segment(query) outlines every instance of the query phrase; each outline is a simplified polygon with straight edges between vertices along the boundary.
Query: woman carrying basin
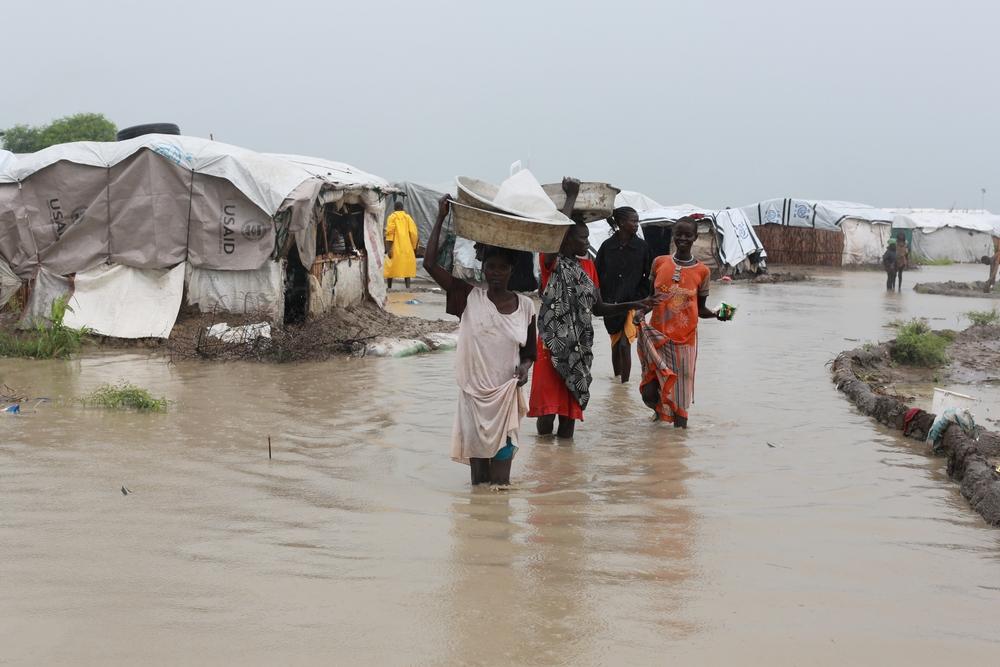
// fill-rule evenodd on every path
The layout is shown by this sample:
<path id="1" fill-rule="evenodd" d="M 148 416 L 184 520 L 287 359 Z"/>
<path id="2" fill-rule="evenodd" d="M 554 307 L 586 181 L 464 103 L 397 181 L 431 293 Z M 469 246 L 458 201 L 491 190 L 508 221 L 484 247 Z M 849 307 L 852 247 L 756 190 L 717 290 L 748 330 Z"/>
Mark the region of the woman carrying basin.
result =
<path id="1" fill-rule="evenodd" d="M 527 382 L 528 374 L 535 357 L 536 323 L 532 299 L 509 290 L 509 281 L 518 257 L 518 251 L 492 246 L 483 247 L 483 269 L 486 287 L 474 286 L 453 276 L 438 263 L 441 228 L 450 208 L 450 196 L 440 199 L 438 215 L 428 241 L 423 266 L 447 294 L 449 311 L 460 317 L 456 367 L 456 379 L 459 390 L 451 447 L 452 460 L 470 465 L 472 484 L 506 485 L 510 483 L 511 464 L 517 448 L 519 428 L 527 408 L 521 388 Z"/>
<path id="2" fill-rule="evenodd" d="M 563 212 L 576 223 L 568 229 L 558 255 L 540 255 L 541 273 L 541 307 L 539 313 L 538 359 L 533 372 L 528 415 L 537 418 L 537 432 L 543 435 L 553 434 L 555 418 L 560 417 L 556 437 L 573 438 L 576 422 L 583 419 L 583 413 L 589 400 L 594 337 L 592 316 L 624 316 L 629 310 L 646 311 L 656 303 L 655 298 L 605 305 L 598 287 L 599 281 L 594 263 L 586 256 L 589 248 L 589 227 L 573 217 L 573 209 L 581 185 L 577 179 L 565 178 L 562 184 L 567 196 Z"/>

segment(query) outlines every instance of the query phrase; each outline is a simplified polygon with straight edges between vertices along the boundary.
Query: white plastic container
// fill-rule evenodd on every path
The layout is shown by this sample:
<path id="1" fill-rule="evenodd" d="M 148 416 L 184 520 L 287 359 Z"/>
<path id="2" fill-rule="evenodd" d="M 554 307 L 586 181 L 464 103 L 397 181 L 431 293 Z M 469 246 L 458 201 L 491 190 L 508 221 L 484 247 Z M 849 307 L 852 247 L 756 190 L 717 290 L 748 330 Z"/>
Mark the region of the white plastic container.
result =
<path id="1" fill-rule="evenodd" d="M 939 388 L 935 388 L 933 397 L 932 408 L 931 412 L 938 416 L 945 410 L 953 407 L 960 410 L 964 409 L 969 411 L 975 417 L 975 408 L 978 403 L 977 399 L 971 396 L 966 395 Z"/>

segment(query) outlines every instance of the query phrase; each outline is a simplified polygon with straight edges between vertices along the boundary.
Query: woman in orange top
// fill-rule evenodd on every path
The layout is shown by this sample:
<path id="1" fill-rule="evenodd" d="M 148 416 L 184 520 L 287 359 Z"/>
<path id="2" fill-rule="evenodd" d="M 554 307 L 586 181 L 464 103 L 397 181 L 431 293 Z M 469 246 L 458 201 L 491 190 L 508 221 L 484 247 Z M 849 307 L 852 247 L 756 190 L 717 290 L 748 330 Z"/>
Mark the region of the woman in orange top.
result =
<path id="1" fill-rule="evenodd" d="M 705 303 L 709 294 L 710 270 L 704 264 L 692 257 L 691 250 L 697 235 L 697 219 L 690 216 L 678 220 L 674 227 L 673 235 L 676 251 L 674 255 L 657 257 L 652 266 L 652 281 L 654 293 L 663 299 L 652 310 L 651 325 L 641 321 L 639 335 L 639 355 L 644 372 L 640 387 L 644 403 L 656 412 L 660 420 L 674 423 L 674 427 L 687 428 L 688 409 L 693 401 L 695 372 L 697 356 L 697 328 L 699 319 L 722 319 L 717 311 L 710 310 Z"/>

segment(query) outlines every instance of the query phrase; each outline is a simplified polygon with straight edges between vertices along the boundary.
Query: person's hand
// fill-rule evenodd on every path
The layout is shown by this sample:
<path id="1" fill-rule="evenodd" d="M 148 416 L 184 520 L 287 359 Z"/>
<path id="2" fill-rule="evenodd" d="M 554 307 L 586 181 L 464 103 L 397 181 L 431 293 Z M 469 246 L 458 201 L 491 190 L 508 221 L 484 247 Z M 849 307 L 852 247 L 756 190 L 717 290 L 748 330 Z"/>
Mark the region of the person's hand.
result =
<path id="1" fill-rule="evenodd" d="M 450 194 L 445 194 L 439 201 L 438 212 L 438 216 L 443 219 L 448 213 L 450 209 L 452 198 Z"/>
<path id="2" fill-rule="evenodd" d="M 515 376 L 517 379 L 517 386 L 519 387 L 524 386 L 527 382 L 529 377 L 529 373 L 532 363 L 530 360 L 524 360 L 515 368 Z"/>
<path id="3" fill-rule="evenodd" d="M 668 297 L 665 292 L 658 292 L 657 293 L 639 301 L 638 303 L 639 309 L 644 313 L 649 311 L 662 302 Z"/>
<path id="4" fill-rule="evenodd" d="M 562 187 L 567 196 L 570 197 L 578 195 L 580 188 L 580 183 L 579 179 L 568 177 L 564 177 L 562 181 Z"/>

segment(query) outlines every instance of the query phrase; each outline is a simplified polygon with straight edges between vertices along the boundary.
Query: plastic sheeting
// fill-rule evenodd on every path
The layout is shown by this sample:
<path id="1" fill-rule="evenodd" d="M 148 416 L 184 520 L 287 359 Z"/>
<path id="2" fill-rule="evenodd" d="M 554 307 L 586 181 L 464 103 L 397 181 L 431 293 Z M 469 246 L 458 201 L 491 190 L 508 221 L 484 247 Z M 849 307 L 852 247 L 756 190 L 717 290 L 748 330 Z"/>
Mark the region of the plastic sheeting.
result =
<path id="1" fill-rule="evenodd" d="M 28 300 L 18 324 L 19 327 L 32 327 L 37 324 L 49 321 L 52 303 L 58 298 L 70 295 L 72 289 L 69 279 L 51 273 L 42 268 L 34 279 Z"/>
<path id="2" fill-rule="evenodd" d="M 22 182 L 37 172 L 62 161 L 83 165 L 106 168 L 114 167 L 145 148 L 186 170 L 225 179 L 241 191 L 243 195 L 269 215 L 274 215 L 291 192 L 305 180 L 316 178 L 341 186 L 363 188 L 387 187 L 386 181 L 346 165 L 316 158 L 258 153 L 247 149 L 197 137 L 151 134 L 120 142 L 76 142 L 56 145 L 34 153 L 14 156 L 0 162 L 0 183 Z"/>
<path id="3" fill-rule="evenodd" d="M 99 334 L 121 338 L 169 337 L 181 305 L 185 268 L 183 264 L 168 270 L 140 269 L 119 265 L 98 268 L 76 274 L 73 293 L 69 303 L 72 309 L 66 313 L 65 322 L 68 326 L 79 328 L 85 326 Z"/>
<path id="4" fill-rule="evenodd" d="M 107 169 L 61 161 L 48 166 L 18 185 L 0 186 L 0 251 L 18 275 L 29 278 L 40 265 L 58 275 L 68 275 L 108 263 L 151 269 L 166 269 L 188 260 L 198 267 L 235 270 L 259 268 L 274 252 L 275 234 L 273 220 L 228 180 L 183 170 L 150 151 L 143 151 Z"/>
<path id="5" fill-rule="evenodd" d="M 259 313 L 268 315 L 276 319 L 282 318 L 284 312 L 283 263 L 271 261 L 256 270 L 231 271 L 191 268 L 187 277 L 187 303 L 197 306 L 202 313 L 223 312 L 252 314 Z"/>
<path id="6" fill-rule="evenodd" d="M 761 242 L 743 211 L 739 209 L 726 209 L 718 212 L 714 220 L 718 243 L 717 249 L 722 263 L 732 267 L 737 267 L 749 257 L 757 252 L 759 260 L 766 259 L 767 255 Z"/>
<path id="7" fill-rule="evenodd" d="M 672 206 L 663 206 L 643 211 L 639 211 L 639 216 L 640 224 L 646 224 L 666 222 L 673 222 L 681 218 L 689 215 L 698 214 L 706 216 L 714 216 L 716 212 L 712 210 L 706 209 L 690 204 L 683 204 Z"/>
<path id="8" fill-rule="evenodd" d="M 334 308 L 342 308 L 360 304 L 365 298 L 365 279 L 364 262 L 356 260 L 343 259 L 334 261 L 328 261 L 314 267 L 308 278 L 309 284 L 309 297 L 308 312 L 310 316 L 320 315 Z"/>
<path id="9" fill-rule="evenodd" d="M 501 183 L 496 195 L 493 199 L 493 204 L 501 210 L 526 218 L 557 223 L 568 223 L 569 219 L 558 210 L 550 197 L 546 194 L 541 185 L 530 171 L 526 169 L 516 173 Z"/>
<path id="10" fill-rule="evenodd" d="M 993 238 L 990 233 L 952 227 L 943 227 L 936 229 L 919 229 L 913 231 L 911 253 L 914 257 L 932 260 L 946 260 L 965 263 L 975 263 L 980 261 L 983 256 L 993 256 Z"/>
<path id="11" fill-rule="evenodd" d="M 984 211 L 949 211 L 930 209 L 897 209 L 897 214 L 893 219 L 893 227 L 903 229 L 920 229 L 928 231 L 949 227 L 992 234 L 995 229 L 1000 229 L 1000 217 Z"/>
<path id="12" fill-rule="evenodd" d="M 367 292 L 376 303 L 384 305 L 382 197 L 393 190 L 386 181 L 345 164 L 304 156 L 263 154 L 199 138 L 149 134 L 126 142 L 81 142 L 59 145 L 28 155 L 3 154 L 0 163 L 0 256 L 21 279 L 31 279 L 40 268 L 60 276 L 87 271 L 106 263 L 146 269 L 165 269 L 186 261 L 201 269 L 241 271 L 258 269 L 273 257 L 278 239 L 274 216 L 280 211 L 307 267 L 315 257 L 315 223 L 323 208 L 315 206 L 321 193 L 339 204 L 363 204 L 365 211 L 363 244 L 368 254 Z"/>
<path id="13" fill-rule="evenodd" d="M 849 218 L 842 221 L 841 228 L 844 235 L 844 246 L 842 258 L 842 265 L 864 265 L 879 264 L 888 244 L 891 233 L 891 225 L 883 223 L 874 223 L 853 218 Z"/>
<path id="14" fill-rule="evenodd" d="M 2 173 L 12 165 L 15 158 L 15 154 L 9 151 L 0 148 L 0 173 Z"/>
<path id="15" fill-rule="evenodd" d="M 0 259 L 0 308 L 6 305 L 13 296 L 20 288 L 22 283 L 20 279 L 10 268 L 6 262 Z"/>
<path id="16" fill-rule="evenodd" d="M 642 193 L 634 191 L 621 191 L 616 195 L 614 204 L 616 208 L 626 206 L 633 208 L 640 213 L 648 210 L 662 208 L 662 205 L 646 195 Z"/>
<path id="17" fill-rule="evenodd" d="M 912 252 L 914 256 L 934 260 L 949 260 L 957 262 L 978 262 L 984 256 L 993 256 L 992 236 L 1000 236 L 1000 217 L 985 211 L 949 211 L 930 209 L 898 209 L 893 222 L 894 229 L 912 229 Z"/>
<path id="18" fill-rule="evenodd" d="M 796 199 L 792 198 L 776 198 L 740 207 L 752 225 L 772 224 L 795 227 L 804 227 L 827 230 L 839 230 L 843 220 L 850 218 L 871 222 L 891 222 L 894 216 L 892 212 L 867 205 L 853 202 Z"/>

